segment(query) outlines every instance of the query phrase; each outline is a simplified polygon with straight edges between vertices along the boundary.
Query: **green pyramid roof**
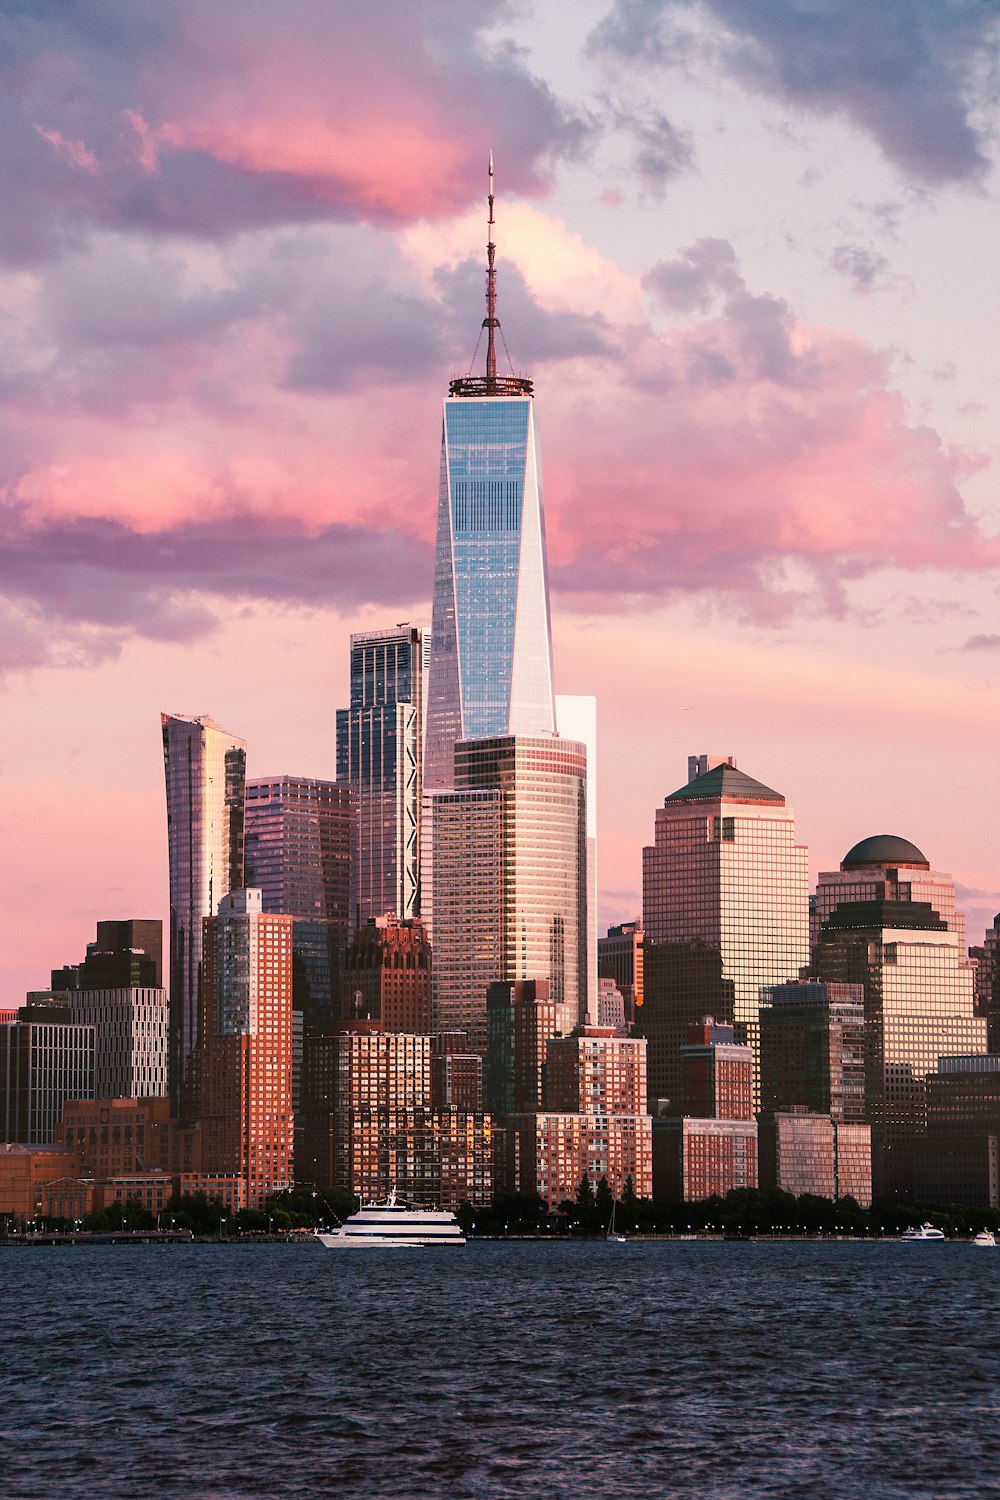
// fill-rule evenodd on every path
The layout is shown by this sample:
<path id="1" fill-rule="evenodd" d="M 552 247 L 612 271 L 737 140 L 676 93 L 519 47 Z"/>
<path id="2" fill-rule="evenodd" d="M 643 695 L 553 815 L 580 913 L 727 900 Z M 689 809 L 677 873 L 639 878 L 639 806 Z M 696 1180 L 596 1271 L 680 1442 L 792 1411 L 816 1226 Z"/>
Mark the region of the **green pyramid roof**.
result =
<path id="1" fill-rule="evenodd" d="M 715 801 L 721 799 L 747 801 L 757 801 L 783 805 L 785 800 L 782 794 L 766 786 L 729 764 L 720 764 L 666 797 L 665 803 L 684 801 Z"/>

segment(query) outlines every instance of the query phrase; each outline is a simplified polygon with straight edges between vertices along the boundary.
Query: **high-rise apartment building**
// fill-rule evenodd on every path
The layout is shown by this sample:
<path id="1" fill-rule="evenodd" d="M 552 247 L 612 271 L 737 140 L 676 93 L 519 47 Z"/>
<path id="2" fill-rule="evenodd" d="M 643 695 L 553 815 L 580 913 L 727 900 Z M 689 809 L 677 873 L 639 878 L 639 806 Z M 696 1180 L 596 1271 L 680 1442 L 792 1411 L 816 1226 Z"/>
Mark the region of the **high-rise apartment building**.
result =
<path id="1" fill-rule="evenodd" d="M 350 645 L 350 706 L 337 712 L 337 780 L 353 789 L 356 808 L 356 828 L 351 870 L 350 916 L 352 930 L 387 912 L 409 920 L 418 910 L 425 684 L 430 637 L 418 627 L 405 624 L 389 629 L 352 634 Z"/>
<path id="2" fill-rule="evenodd" d="M 807 850 L 795 841 L 794 815 L 782 796 L 726 762 L 721 762 L 667 797 L 655 817 L 655 843 L 643 850 L 644 1001 L 638 1026 L 649 1041 L 650 1100 L 679 1098 L 682 1083 L 680 1053 L 690 1023 L 707 1014 L 737 1026 L 738 1038 L 758 1053 L 758 1014 L 762 987 L 797 978 L 809 959 Z"/>
<path id="3" fill-rule="evenodd" d="M 866 1105 L 872 1131 L 873 1183 L 876 1196 L 912 1197 L 914 1182 L 914 1153 L 926 1127 L 926 1077 L 936 1071 L 939 1056 L 985 1053 L 987 1042 L 987 1020 L 974 1014 L 974 971 L 965 949 L 964 924 L 955 911 L 954 883 L 949 875 L 933 872 L 921 851 L 905 839 L 881 834 L 853 846 L 837 871 L 820 873 L 816 904 L 818 926 L 812 966 L 819 980 L 863 986 L 866 1030 Z"/>
<path id="4" fill-rule="evenodd" d="M 200 1002 L 199 995 L 204 919 L 215 915 L 220 901 L 228 892 L 244 886 L 244 811 L 246 768 L 246 743 L 222 729 L 208 716 L 161 715 L 166 788 L 170 899 L 169 984 L 171 1037 L 170 1091 L 176 1113 L 192 1119 L 199 1113 Z"/>
<path id="5" fill-rule="evenodd" d="M 546 1051 L 550 1039 L 569 1034 L 575 1021 L 568 1008 L 552 999 L 550 984 L 543 979 L 491 983 L 487 995 L 487 1046 L 485 1076 L 486 1106 L 501 1123 L 510 1113 L 527 1113 L 541 1110 L 543 1106 Z"/>
<path id="6" fill-rule="evenodd" d="M 220 901 L 217 917 L 205 918 L 203 968 L 202 1167 L 205 1174 L 240 1182 L 244 1206 L 262 1207 L 267 1197 L 292 1185 L 293 1121 L 292 1070 L 292 917 L 263 913 L 260 890 L 246 889 L 231 892 Z"/>
<path id="7" fill-rule="evenodd" d="M 492 163 L 490 173 L 485 375 L 454 379 L 444 402 L 428 700 L 424 784 L 430 791 L 453 787 L 453 748 L 457 742 L 514 735 L 552 735 L 556 729 L 541 468 L 531 380 L 497 373 L 496 336 L 497 332 Z"/>
<path id="8" fill-rule="evenodd" d="M 751 1048 L 735 1041 L 735 1027 L 715 1022 L 711 1016 L 689 1025 L 687 1042 L 680 1050 L 683 1085 L 681 1089 L 684 1115 L 705 1119 L 749 1120 L 754 1118 L 753 1097 L 753 1057 Z"/>
<path id="9" fill-rule="evenodd" d="M 261 891 L 264 913 L 293 916 L 293 1007 L 301 1014 L 303 1029 L 317 1035 L 330 1030 L 339 1011 L 343 949 L 349 932 L 349 890 L 353 828 L 353 789 L 333 781 L 287 776 L 249 780 L 246 787 L 245 860 L 247 886 Z"/>
<path id="10" fill-rule="evenodd" d="M 425 888 L 425 908 L 434 955 L 432 978 L 436 1027 L 467 1031 L 473 1050 L 484 1052 L 487 1044 L 486 1003 L 489 984 L 530 979 L 547 980 L 553 1002 L 566 1006 L 573 1023 L 587 1014 L 587 957 L 586 751 L 582 744 L 550 737 L 520 735 L 458 743 L 455 748 L 455 790 L 432 795 L 433 850 L 430 879 Z"/>

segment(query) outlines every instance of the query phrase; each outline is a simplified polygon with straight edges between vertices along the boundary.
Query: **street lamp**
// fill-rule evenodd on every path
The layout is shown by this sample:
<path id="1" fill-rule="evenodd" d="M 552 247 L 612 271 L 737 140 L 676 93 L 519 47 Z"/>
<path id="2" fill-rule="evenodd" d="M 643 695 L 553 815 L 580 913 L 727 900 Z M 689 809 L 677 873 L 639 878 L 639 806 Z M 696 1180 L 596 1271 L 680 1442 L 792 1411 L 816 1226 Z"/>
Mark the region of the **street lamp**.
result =
<path id="1" fill-rule="evenodd" d="M 221 1217 L 219 1223 L 219 1241 L 221 1242 L 223 1235 L 223 1231 L 226 1225 L 227 1221 L 225 1217 Z"/>

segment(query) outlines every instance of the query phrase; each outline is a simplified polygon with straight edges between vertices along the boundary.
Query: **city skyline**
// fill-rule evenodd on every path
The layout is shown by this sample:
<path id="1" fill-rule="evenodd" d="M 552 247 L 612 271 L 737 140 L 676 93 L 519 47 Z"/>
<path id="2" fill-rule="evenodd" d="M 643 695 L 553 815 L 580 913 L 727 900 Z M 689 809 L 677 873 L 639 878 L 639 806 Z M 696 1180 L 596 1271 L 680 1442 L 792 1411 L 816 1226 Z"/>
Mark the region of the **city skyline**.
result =
<path id="1" fill-rule="evenodd" d="M 481 179 L 491 144 L 497 158 L 501 315 L 516 369 L 529 364 L 543 398 L 555 646 L 561 691 L 596 692 L 601 704 L 601 925 L 636 915 L 649 811 L 678 783 L 689 752 L 732 753 L 788 795 L 816 877 L 858 839 L 885 831 L 913 840 L 955 878 L 974 944 L 1000 908 L 993 825 L 976 792 L 974 766 L 996 732 L 994 364 L 977 336 L 995 225 L 988 96 L 975 94 L 993 31 L 921 11 L 911 35 L 876 38 L 888 85 L 852 93 L 822 27 L 804 42 L 783 5 L 770 33 L 703 3 L 687 40 L 687 76 L 670 72 L 671 7 L 646 6 L 643 34 L 626 6 L 587 3 L 488 18 L 473 7 L 446 39 L 454 82 L 442 87 L 432 59 L 443 38 L 433 14 L 415 11 L 392 43 L 357 32 L 337 13 L 337 51 L 406 99 L 393 140 L 354 114 L 357 150 L 344 157 L 345 119 L 323 113 L 335 26 L 300 8 L 279 40 L 265 31 L 264 9 L 248 5 L 228 119 L 212 101 L 218 80 L 182 6 L 160 40 L 89 35 L 83 18 L 32 35 L 36 57 L 78 58 L 77 115 L 20 74 L 11 96 L 33 185 L 0 250 L 21 434 L 2 473 L 7 544 L 5 910 L 4 984 L 15 999 L 42 984 L 49 963 L 79 954 L 97 918 L 167 915 L 160 787 L 148 723 L 164 703 L 210 712 L 248 741 L 251 775 L 333 776 L 332 704 L 346 703 L 346 639 L 406 616 L 429 627 L 434 519 L 433 412 L 443 380 L 469 366 L 468 310 L 481 297 Z M 294 101 L 268 74 L 272 48 L 306 65 Z M 216 175 L 214 218 L 194 181 L 197 164 Z M 812 63 L 792 86 L 787 66 L 793 41 Z M 87 851 L 86 878 L 59 854 L 67 843 Z M 497 101 L 518 90 L 517 131 Z M 848 25 L 846 46 L 857 63 L 867 42 Z M 202 96 L 178 90 L 182 57 Z"/>

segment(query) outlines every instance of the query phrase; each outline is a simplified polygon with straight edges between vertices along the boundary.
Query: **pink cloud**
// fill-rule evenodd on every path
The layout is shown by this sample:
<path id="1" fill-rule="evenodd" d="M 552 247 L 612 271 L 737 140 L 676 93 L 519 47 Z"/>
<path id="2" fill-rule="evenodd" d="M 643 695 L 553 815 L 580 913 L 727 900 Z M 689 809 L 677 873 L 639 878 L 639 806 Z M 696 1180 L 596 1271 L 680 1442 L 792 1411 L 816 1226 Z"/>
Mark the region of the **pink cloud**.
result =
<path id="1" fill-rule="evenodd" d="M 82 140 L 66 139 L 59 131 L 46 129 L 36 123 L 34 128 L 41 137 L 52 145 L 57 153 L 75 166 L 90 173 L 95 173 L 98 168 L 98 160 Z"/>

